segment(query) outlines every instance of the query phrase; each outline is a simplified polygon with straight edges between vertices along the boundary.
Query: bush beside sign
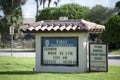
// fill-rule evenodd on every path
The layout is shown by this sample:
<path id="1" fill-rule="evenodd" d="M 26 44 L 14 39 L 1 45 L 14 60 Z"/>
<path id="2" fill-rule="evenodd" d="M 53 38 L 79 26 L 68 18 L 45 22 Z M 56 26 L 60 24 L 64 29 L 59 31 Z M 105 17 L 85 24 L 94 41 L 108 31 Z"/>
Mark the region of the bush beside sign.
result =
<path id="1" fill-rule="evenodd" d="M 106 71 L 107 73 L 108 69 L 108 59 L 107 48 L 107 44 L 105 43 L 90 43 L 89 46 L 89 70 L 92 71 Z"/>

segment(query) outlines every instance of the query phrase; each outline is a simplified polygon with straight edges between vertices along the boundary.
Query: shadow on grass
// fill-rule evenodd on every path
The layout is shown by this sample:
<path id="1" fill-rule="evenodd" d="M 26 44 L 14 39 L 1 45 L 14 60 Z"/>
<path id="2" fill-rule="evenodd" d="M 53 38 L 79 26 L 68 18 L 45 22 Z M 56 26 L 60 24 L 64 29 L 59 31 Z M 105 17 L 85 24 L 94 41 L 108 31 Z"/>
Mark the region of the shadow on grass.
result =
<path id="1" fill-rule="evenodd" d="M 28 71 L 0 71 L 0 75 L 18 75 L 16 74 L 21 75 L 27 75 L 38 74 L 40 72 Z"/>
<path id="2" fill-rule="evenodd" d="M 42 74 L 45 74 L 45 73 L 50 73 L 50 74 L 89 74 L 90 73 L 90 74 L 92 73 L 92 74 L 96 74 L 96 73 L 104 73 L 104 72 L 85 72 L 85 73 L 69 73 L 69 72 L 61 73 L 61 72 L 34 72 L 34 71 L 0 71 L 0 75 L 33 75 L 33 74 L 41 74 L 42 73 Z M 106 72 L 105 73 L 106 73 Z"/>

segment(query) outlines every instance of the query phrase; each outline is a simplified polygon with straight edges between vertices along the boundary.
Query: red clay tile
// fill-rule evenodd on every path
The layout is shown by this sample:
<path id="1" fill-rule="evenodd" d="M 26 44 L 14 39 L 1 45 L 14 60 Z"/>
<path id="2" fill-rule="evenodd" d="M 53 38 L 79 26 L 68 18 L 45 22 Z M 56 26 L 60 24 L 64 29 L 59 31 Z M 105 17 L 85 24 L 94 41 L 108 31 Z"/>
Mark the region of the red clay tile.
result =
<path id="1" fill-rule="evenodd" d="M 82 19 L 80 20 L 51 20 L 41 21 L 33 23 L 26 25 L 24 25 L 20 27 L 21 31 L 26 32 L 39 32 L 37 31 L 44 32 L 54 32 L 52 31 L 57 32 L 58 31 L 62 32 L 66 32 L 73 31 L 74 32 L 78 31 L 82 31 L 97 32 L 101 32 L 105 30 L 105 26 L 97 24 L 92 22 L 86 21 Z"/>

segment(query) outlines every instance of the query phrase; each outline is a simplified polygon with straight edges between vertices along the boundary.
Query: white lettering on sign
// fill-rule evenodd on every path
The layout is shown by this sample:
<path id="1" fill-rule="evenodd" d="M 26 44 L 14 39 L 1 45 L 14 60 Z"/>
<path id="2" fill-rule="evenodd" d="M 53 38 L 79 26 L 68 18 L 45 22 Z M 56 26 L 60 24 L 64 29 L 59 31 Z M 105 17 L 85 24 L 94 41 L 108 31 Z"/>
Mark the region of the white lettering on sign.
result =
<path id="1" fill-rule="evenodd" d="M 59 44 L 67 44 L 67 40 L 56 40 L 56 43 Z"/>

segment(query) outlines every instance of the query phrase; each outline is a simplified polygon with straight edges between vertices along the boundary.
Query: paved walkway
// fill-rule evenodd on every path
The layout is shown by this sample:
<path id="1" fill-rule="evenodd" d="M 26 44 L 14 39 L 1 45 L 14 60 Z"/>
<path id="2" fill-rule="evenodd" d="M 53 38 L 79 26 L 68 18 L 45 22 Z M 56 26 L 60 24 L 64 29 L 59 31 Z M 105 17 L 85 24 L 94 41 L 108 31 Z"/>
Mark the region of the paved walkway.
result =
<path id="1" fill-rule="evenodd" d="M 109 65 L 120 66 L 120 55 L 109 55 L 108 58 L 108 63 Z"/>
<path id="2" fill-rule="evenodd" d="M 19 50 L 14 50 L 12 54 L 11 50 L 0 50 L 0 56 L 12 56 L 10 55 L 17 57 L 35 57 L 35 51 L 33 50 L 21 50 L 23 51 Z"/>

